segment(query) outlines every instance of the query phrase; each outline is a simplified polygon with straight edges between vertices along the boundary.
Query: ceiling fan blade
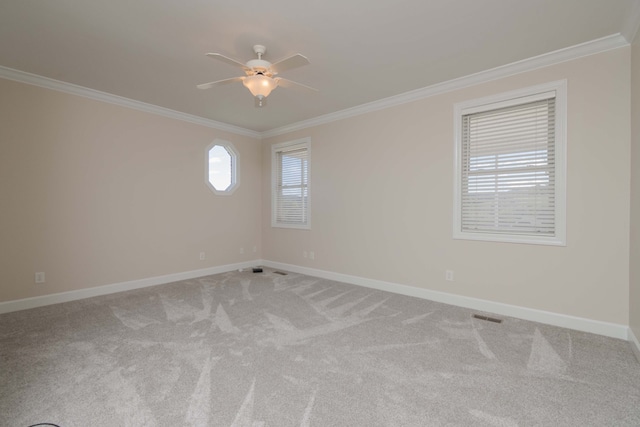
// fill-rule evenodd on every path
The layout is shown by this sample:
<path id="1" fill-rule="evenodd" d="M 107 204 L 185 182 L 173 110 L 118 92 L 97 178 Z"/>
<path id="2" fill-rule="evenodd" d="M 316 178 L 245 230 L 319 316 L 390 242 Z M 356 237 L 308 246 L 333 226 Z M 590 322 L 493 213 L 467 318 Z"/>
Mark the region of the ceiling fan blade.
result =
<path id="1" fill-rule="evenodd" d="M 278 82 L 278 86 L 280 86 L 288 88 L 300 88 L 305 89 L 310 91 L 319 92 L 319 90 L 309 86 L 290 80 L 278 77 L 274 79 Z"/>
<path id="2" fill-rule="evenodd" d="M 245 77 L 235 77 L 233 78 L 225 79 L 208 83 L 197 85 L 197 88 L 202 90 L 209 89 L 215 86 L 227 84 L 244 80 Z"/>
<path id="3" fill-rule="evenodd" d="M 249 68 L 243 63 L 234 59 L 230 58 L 218 53 L 207 53 L 206 56 L 219 60 L 228 64 L 234 66 L 238 67 L 244 70 L 249 70 Z"/>
<path id="4" fill-rule="evenodd" d="M 272 64 L 270 68 L 275 75 L 284 71 L 306 65 L 310 63 L 308 59 L 304 56 L 300 54 L 296 54 L 292 56 L 281 60 Z"/>

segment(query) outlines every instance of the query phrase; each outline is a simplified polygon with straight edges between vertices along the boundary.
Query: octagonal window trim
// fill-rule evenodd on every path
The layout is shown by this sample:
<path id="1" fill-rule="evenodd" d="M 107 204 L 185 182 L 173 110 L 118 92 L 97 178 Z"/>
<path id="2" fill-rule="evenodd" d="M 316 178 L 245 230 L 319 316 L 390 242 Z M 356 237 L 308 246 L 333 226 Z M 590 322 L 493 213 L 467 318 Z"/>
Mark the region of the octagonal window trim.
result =
<path id="1" fill-rule="evenodd" d="M 239 155 L 237 150 L 231 142 L 217 139 L 208 145 L 205 151 L 205 182 L 212 192 L 217 195 L 230 195 L 239 187 Z M 215 147 L 221 147 L 228 155 L 228 160 L 223 159 L 224 154 L 220 152 L 220 149 Z M 215 175 L 223 175 L 225 176 L 216 182 Z M 222 188 L 224 185 L 226 176 L 229 183 L 226 188 Z M 217 154 L 211 152 L 216 149 Z"/>

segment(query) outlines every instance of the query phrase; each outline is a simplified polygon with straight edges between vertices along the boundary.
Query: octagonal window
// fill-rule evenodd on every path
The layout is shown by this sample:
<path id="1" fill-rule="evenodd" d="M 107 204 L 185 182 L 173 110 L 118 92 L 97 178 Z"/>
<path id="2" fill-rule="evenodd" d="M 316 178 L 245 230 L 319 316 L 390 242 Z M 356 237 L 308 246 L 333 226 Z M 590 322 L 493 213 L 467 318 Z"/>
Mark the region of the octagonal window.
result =
<path id="1" fill-rule="evenodd" d="M 234 191 L 238 184 L 238 156 L 236 151 L 232 144 L 226 141 L 217 140 L 207 147 L 206 156 L 206 177 L 207 183 L 214 193 L 219 194 L 230 194 Z"/>

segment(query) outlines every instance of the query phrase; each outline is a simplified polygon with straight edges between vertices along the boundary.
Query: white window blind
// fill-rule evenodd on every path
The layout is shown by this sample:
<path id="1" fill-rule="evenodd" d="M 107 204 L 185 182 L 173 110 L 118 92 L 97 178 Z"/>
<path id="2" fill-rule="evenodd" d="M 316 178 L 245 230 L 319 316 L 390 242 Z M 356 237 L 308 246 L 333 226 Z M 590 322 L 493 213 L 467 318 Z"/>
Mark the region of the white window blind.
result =
<path id="1" fill-rule="evenodd" d="M 274 184 L 273 193 L 273 212 L 272 225 L 281 227 L 304 228 L 309 228 L 309 156 L 310 152 L 308 139 L 300 142 L 274 146 L 273 151 Z"/>
<path id="2" fill-rule="evenodd" d="M 460 210 L 460 231 L 470 233 L 483 233 L 556 237 L 556 100 L 555 91 L 509 102 L 463 111 L 461 119 L 461 143 Z"/>

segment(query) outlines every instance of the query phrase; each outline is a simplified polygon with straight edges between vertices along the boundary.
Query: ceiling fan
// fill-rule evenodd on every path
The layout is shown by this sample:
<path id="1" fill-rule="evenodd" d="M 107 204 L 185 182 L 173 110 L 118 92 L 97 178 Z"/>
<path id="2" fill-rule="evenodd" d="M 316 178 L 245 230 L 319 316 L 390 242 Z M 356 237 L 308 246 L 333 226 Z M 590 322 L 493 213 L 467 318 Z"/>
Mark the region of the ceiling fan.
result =
<path id="1" fill-rule="evenodd" d="M 279 86 L 288 87 L 297 87 L 308 90 L 315 91 L 318 90 L 309 86 L 279 77 L 274 77 L 283 71 L 309 64 L 308 58 L 298 53 L 274 63 L 261 59 L 266 51 L 266 47 L 262 45 L 255 45 L 252 50 L 257 54 L 258 58 L 247 61 L 246 64 L 218 53 L 208 53 L 205 55 L 210 57 L 240 68 L 244 71 L 246 75 L 197 85 L 197 88 L 202 90 L 209 89 L 215 86 L 236 82 L 242 82 L 249 90 L 255 98 L 255 107 L 262 107 L 266 105 L 266 97 L 275 89 Z"/>

